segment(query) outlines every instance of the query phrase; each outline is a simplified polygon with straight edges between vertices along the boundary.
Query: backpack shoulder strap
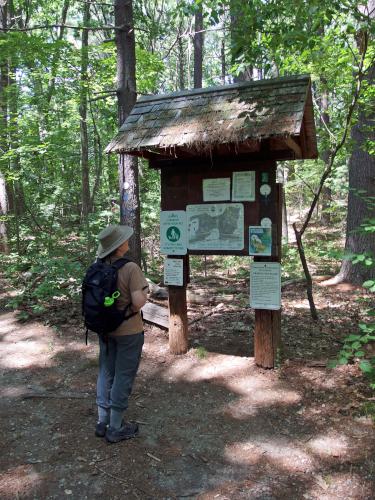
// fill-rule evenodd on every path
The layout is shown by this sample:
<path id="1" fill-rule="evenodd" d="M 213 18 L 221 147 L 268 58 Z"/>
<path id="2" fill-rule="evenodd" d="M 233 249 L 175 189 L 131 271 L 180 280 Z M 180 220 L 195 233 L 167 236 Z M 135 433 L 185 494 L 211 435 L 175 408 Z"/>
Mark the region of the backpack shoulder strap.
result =
<path id="1" fill-rule="evenodd" d="M 113 266 L 118 270 L 125 265 L 130 262 L 133 262 L 130 259 L 123 257 L 110 264 Z"/>

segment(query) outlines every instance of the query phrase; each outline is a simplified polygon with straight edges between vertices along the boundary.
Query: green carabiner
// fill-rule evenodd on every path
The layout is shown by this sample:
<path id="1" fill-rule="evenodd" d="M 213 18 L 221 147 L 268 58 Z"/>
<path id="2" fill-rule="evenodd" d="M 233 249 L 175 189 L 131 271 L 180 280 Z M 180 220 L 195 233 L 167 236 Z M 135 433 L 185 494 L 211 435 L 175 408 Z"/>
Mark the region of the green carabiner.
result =
<path id="1" fill-rule="evenodd" d="M 105 307 L 109 307 L 113 305 L 116 299 L 120 297 L 120 292 L 118 291 L 114 291 L 116 292 L 113 292 L 112 296 L 108 297 L 110 296 L 105 297 L 104 304 Z"/>

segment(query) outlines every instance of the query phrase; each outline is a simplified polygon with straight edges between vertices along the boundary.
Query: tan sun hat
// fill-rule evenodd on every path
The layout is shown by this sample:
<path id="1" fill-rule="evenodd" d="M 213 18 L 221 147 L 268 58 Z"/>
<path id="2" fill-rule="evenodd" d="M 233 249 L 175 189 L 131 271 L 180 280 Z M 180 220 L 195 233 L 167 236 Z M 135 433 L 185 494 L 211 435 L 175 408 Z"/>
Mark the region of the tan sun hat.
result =
<path id="1" fill-rule="evenodd" d="M 98 236 L 99 242 L 98 250 L 97 254 L 99 258 L 103 258 L 107 256 L 115 250 L 122 244 L 132 236 L 134 231 L 131 227 L 123 225 L 110 225 L 101 231 Z"/>

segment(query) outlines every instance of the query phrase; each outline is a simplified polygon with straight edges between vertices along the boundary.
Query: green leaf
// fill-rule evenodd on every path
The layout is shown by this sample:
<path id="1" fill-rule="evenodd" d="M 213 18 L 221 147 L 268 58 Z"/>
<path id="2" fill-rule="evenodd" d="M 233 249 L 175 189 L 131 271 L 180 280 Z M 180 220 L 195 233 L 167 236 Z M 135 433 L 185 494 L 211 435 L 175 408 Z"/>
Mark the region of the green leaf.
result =
<path id="1" fill-rule="evenodd" d="M 344 365 L 348 363 L 348 358 L 343 356 L 340 356 L 339 360 L 338 358 L 338 364 L 340 365 Z"/>
<path id="2" fill-rule="evenodd" d="M 328 361 L 327 366 L 327 368 L 335 368 L 337 366 L 338 362 L 337 358 L 332 360 Z"/>
<path id="3" fill-rule="evenodd" d="M 360 350 L 358 352 L 357 350 L 354 354 L 355 357 L 363 357 L 365 354 L 365 352 Z"/>
<path id="4" fill-rule="evenodd" d="M 365 360 L 366 361 L 362 361 L 359 365 L 360 368 L 363 373 L 370 374 L 372 371 L 373 373 L 374 368 L 369 361 Z"/>
<path id="5" fill-rule="evenodd" d="M 353 334 L 349 336 L 344 339 L 346 343 L 347 342 L 352 342 L 360 339 L 361 337 L 361 335 Z"/>

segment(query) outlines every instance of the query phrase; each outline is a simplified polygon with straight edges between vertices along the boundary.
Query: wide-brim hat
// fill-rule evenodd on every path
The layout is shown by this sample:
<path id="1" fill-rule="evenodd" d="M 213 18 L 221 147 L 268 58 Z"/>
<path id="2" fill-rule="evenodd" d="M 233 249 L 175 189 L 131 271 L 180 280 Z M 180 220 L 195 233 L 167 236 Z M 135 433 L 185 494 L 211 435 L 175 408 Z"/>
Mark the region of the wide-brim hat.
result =
<path id="1" fill-rule="evenodd" d="M 98 250 L 97 254 L 99 258 L 103 258 L 107 256 L 118 248 L 122 244 L 126 241 L 132 236 L 134 231 L 131 227 L 124 225 L 110 225 L 101 231 L 98 236 L 99 242 Z"/>

